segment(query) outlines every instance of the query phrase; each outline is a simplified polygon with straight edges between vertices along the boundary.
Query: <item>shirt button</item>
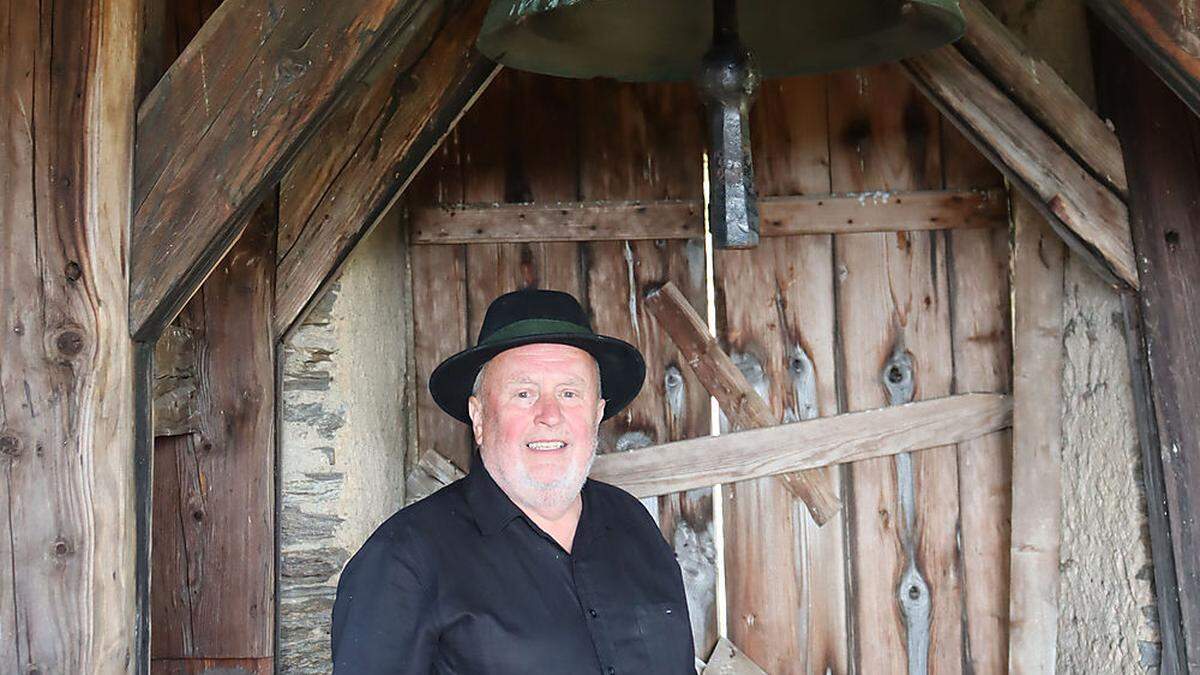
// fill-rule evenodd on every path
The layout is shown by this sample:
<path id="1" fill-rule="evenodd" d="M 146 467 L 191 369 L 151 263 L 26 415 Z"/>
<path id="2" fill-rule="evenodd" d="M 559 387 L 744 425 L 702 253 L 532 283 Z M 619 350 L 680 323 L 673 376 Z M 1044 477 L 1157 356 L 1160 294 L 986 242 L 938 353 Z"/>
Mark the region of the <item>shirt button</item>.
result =
<path id="1" fill-rule="evenodd" d="M 598 612 L 593 608 L 589 608 L 588 611 L 589 615 L 593 618 L 597 617 L 598 616 Z"/>

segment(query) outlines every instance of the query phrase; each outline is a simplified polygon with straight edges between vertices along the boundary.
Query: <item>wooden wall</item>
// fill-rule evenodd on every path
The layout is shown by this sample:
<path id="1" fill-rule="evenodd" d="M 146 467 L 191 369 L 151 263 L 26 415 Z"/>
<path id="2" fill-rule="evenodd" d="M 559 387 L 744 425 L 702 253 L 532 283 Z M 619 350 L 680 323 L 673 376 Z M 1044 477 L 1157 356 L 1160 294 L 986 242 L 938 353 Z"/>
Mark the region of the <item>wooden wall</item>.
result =
<path id="1" fill-rule="evenodd" d="M 272 328 L 278 211 L 273 190 L 251 217 L 247 229 L 174 322 L 156 351 L 156 408 L 181 413 L 175 417 L 157 414 L 153 460 L 151 562 L 151 664 L 153 673 L 272 672 L 275 634 L 275 339 Z M 138 97 L 144 97 L 217 7 L 220 0 L 197 0 L 186 2 L 146 2 L 143 15 Z"/>
<path id="2" fill-rule="evenodd" d="M 820 529 L 775 480 L 725 486 L 723 501 L 728 634 L 746 653 L 771 673 L 931 671 L 1004 672 L 1006 655 L 1009 439 L 1001 433 L 965 445 L 855 464 L 842 472 L 843 513 Z M 1008 230 L 1001 228 L 768 237 L 752 252 L 717 252 L 713 271 L 719 339 L 783 421 L 967 392 L 1009 390 Z M 700 110 L 689 86 L 558 80 L 505 71 L 494 83 L 407 192 L 410 209 L 435 204 L 694 198 L 702 194 Z M 603 425 L 602 451 L 614 452 L 708 433 L 709 401 L 641 301 L 646 288 L 672 279 L 703 316 L 707 268 L 701 239 L 418 245 L 413 250 L 416 363 L 420 383 L 441 359 L 474 341 L 487 302 L 502 292 L 526 286 L 568 290 L 582 300 L 598 330 L 636 343 L 648 357 L 647 387 L 628 411 Z M 1000 177 L 948 127 L 894 67 L 766 83 L 751 116 L 758 183 L 762 195 L 866 193 L 861 200 L 890 200 L 897 191 L 996 187 Z M 664 497 L 652 508 L 682 561 L 700 658 L 707 658 L 715 639 L 716 558 L 711 491 Z M 420 452 L 438 452 L 463 467 L 469 452 L 467 429 L 440 413 L 421 386 L 418 426 Z"/>

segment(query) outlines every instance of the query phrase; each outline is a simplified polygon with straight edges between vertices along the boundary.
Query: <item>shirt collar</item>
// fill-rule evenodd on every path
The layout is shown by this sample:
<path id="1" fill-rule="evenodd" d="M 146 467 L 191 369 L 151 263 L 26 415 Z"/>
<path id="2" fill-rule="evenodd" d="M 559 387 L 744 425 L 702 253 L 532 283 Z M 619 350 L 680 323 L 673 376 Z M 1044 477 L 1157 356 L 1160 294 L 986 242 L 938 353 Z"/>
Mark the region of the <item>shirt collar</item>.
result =
<path id="1" fill-rule="evenodd" d="M 478 528 L 483 535 L 490 536 L 500 531 L 515 518 L 524 517 L 523 513 L 498 485 L 488 471 L 476 450 L 473 455 L 470 470 L 465 480 L 465 496 Z M 577 541 L 590 541 L 597 538 L 611 528 L 609 522 L 593 488 L 593 481 L 588 479 L 581 490 L 583 510 L 578 528 Z"/>
<path id="2" fill-rule="evenodd" d="M 465 496 L 480 532 L 486 536 L 494 534 L 502 529 L 512 520 L 523 515 L 521 511 L 501 489 L 490 475 L 476 450 L 473 455 L 470 470 L 465 480 Z"/>

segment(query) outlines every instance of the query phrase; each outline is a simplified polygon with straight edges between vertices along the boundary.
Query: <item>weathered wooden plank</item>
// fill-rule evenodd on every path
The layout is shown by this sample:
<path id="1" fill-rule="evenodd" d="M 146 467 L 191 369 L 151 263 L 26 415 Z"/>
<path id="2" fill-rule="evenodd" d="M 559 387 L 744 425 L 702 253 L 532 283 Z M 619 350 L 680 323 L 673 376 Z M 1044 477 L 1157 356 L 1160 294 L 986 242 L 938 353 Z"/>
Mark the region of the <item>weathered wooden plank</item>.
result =
<path id="1" fill-rule="evenodd" d="M 1137 274 L 1129 233 L 1128 214 L 1125 204 L 1112 192 L 1089 174 L 1011 100 L 977 70 L 954 48 L 947 47 L 903 61 L 904 70 L 938 107 L 1013 183 L 1043 214 L 1068 245 L 1091 263 L 1111 283 L 1138 288 Z"/>
<path id="2" fill-rule="evenodd" d="M 413 53 L 406 44 L 392 68 L 382 70 L 361 97 L 344 99 L 301 152 L 295 164 L 283 178 L 282 189 L 288 196 L 282 216 L 285 227 L 287 249 L 281 252 L 275 328 L 282 335 L 337 270 L 350 251 L 396 201 L 422 165 L 499 69 L 472 48 L 487 3 L 481 0 L 466 3 L 425 3 L 434 10 L 426 28 L 432 40 Z"/>
<path id="3" fill-rule="evenodd" d="M 1196 428 L 1196 411 L 1200 409 L 1200 320 L 1195 309 L 1200 305 L 1200 159 L 1200 123 L 1110 35 L 1096 30 L 1098 86 L 1102 110 L 1113 119 L 1131 171 L 1130 200 L 1131 224 L 1143 282 L 1139 298 L 1126 301 L 1140 305 L 1137 309 L 1126 308 L 1126 321 L 1131 324 L 1131 367 L 1138 381 L 1149 367 L 1152 404 L 1139 396 L 1139 426 L 1143 428 L 1143 458 L 1163 649 L 1163 673 L 1200 670 L 1200 526 L 1197 516 L 1200 500 L 1195 491 L 1200 487 L 1199 438 Z M 1144 331 L 1144 346 L 1138 337 Z"/>
<path id="4" fill-rule="evenodd" d="M 1059 555 L 1061 508 L 1061 406 L 1063 273 L 1065 250 L 1044 221 L 1026 201 L 1019 200 L 1014 204 L 1013 299 L 1013 391 L 1014 399 L 1011 552 L 1010 631 L 1009 672 L 1040 673 L 1055 671 L 1057 648 Z"/>
<path id="5" fill-rule="evenodd" d="M 699 236 L 703 229 L 703 209 L 699 201 L 661 201 L 653 202 L 619 202 L 468 205 L 416 208 L 412 215 L 414 244 L 427 244 L 546 241 L 596 241 L 686 239 Z M 761 237 L 771 237 L 807 234 L 998 227 L 1006 222 L 1006 202 L 1001 190 L 960 190 L 950 191 L 875 192 L 859 194 L 760 197 Z"/>
<path id="6" fill-rule="evenodd" d="M 639 397 L 622 413 L 601 426 L 601 450 L 621 452 L 658 442 L 707 435 L 711 426 L 709 397 L 691 373 L 681 365 L 679 353 L 640 298 L 646 288 L 673 280 L 693 307 L 706 308 L 704 247 L 702 239 L 662 241 L 592 242 L 580 245 L 585 274 L 586 296 L 593 324 L 597 331 L 626 340 L 640 348 L 647 365 L 646 383 Z M 594 80 L 579 88 L 579 199 L 630 200 L 697 199 L 703 195 L 702 166 L 701 107 L 691 86 L 678 84 L 636 85 Z M 666 496 L 647 503 L 677 555 L 683 574 L 697 657 L 706 656 L 717 640 L 717 572 L 712 490 L 702 489 Z"/>
<path id="7" fill-rule="evenodd" d="M 468 343 L 466 323 L 466 268 L 465 251 L 460 247 L 429 247 L 414 252 L 412 259 L 414 285 L 413 292 L 414 348 L 417 368 L 418 444 L 421 453 L 433 451 L 445 456 L 464 471 L 469 468 L 471 443 L 469 428 L 444 413 L 432 398 L 427 386 L 430 374 L 441 361 L 466 347 Z"/>
<path id="8" fill-rule="evenodd" d="M 155 451 L 155 534 L 165 539 L 153 546 L 152 616 L 154 658 L 271 658 L 274 638 L 275 390 L 274 341 L 270 327 L 273 291 L 275 210 L 273 201 L 256 211 L 241 238 L 202 288 L 188 314 L 202 346 L 195 381 L 198 410 L 196 434 L 168 439 Z"/>
<path id="9" fill-rule="evenodd" d="M 946 447 L 920 454 L 858 463 L 851 467 L 850 537 L 853 580 L 852 614 L 855 634 L 857 668 L 862 672 L 957 672 L 962 663 L 962 603 L 957 544 L 958 508 L 957 464 L 954 448 Z M 952 369 L 945 239 L 941 233 L 895 233 L 834 235 L 837 295 L 846 410 L 851 411 L 946 395 L 951 389 Z M 888 66 L 833 76 L 830 97 L 832 189 L 836 190 L 921 189 L 941 184 L 939 119 L 918 92 L 899 77 L 899 67 Z"/>
<path id="10" fill-rule="evenodd" d="M 1007 673 L 1009 584 L 1008 580 L 1011 502 L 1011 433 L 1006 430 L 959 444 L 958 461 L 965 651 L 974 673 Z M 984 392 L 1007 393 L 1011 391 L 1011 349 L 1008 229 L 949 231 L 949 269 L 954 370 L 953 393 Z M 942 121 L 944 174 L 947 187 L 1002 185 L 1003 177 L 948 123 Z"/>
<path id="11" fill-rule="evenodd" d="M 206 659 L 155 659 L 151 662 L 150 671 L 151 675 L 269 675 L 274 672 L 274 663 L 272 658 L 242 659 Z"/>
<path id="12" fill-rule="evenodd" d="M 0 349 L 0 523 L 0 553 L 6 561 L 0 582 L 0 669 L 5 672 L 118 673 L 137 668 L 135 582 L 134 351 L 128 335 L 127 235 L 129 226 L 139 2 L 108 0 L 89 3 L 7 3 L 0 13 L 0 31 L 5 34 L 0 78 L 5 94 L 0 110 L 0 151 L 6 164 L 0 174 Z"/>
<path id="13" fill-rule="evenodd" d="M 279 6 L 262 0 L 229 0 L 221 5 L 139 108 L 133 201 L 135 209 L 130 266 L 130 327 L 142 339 L 155 337 L 205 279 L 240 233 L 246 218 L 329 109 L 345 83 L 370 66 L 385 44 L 404 37 L 403 31 L 421 12 L 426 3 L 359 0 L 331 5 L 310 0 L 292 0 Z"/>
<path id="14" fill-rule="evenodd" d="M 1089 0 L 1087 4 L 1140 58 L 1195 114 L 1200 115 L 1200 10 L 1194 0 Z"/>
<path id="15" fill-rule="evenodd" d="M 702 671 L 703 675 L 767 675 L 765 671 L 756 664 L 731 642 L 725 638 L 721 638 L 714 649 L 704 670 Z"/>
<path id="16" fill-rule="evenodd" d="M 1080 161 L 1085 168 L 1123 198 L 1128 189 L 1120 146 L 1114 133 L 1050 65 L 1027 52 L 1020 39 L 1015 36 L 978 0 L 961 0 L 960 6 L 967 20 L 967 33 L 955 44 L 971 62 L 989 77 Z"/>
<path id="17" fill-rule="evenodd" d="M 847 587 L 844 508 L 821 528 L 777 481 L 760 479 L 725 485 L 723 505 L 729 633 L 754 659 L 780 673 L 849 673 L 850 637 L 846 613 Z M 833 272 L 830 236 L 806 236 L 764 239 L 754 251 L 715 251 L 717 320 L 725 344 L 736 353 L 747 377 L 770 403 L 776 420 L 791 421 L 838 413 L 834 339 Z M 765 196 L 829 193 L 829 149 L 827 118 L 827 77 L 793 78 L 765 83 L 758 98 L 751 130 L 759 193 Z"/>
<path id="18" fill-rule="evenodd" d="M 645 303 L 680 351 L 680 355 L 705 388 L 717 401 L 734 427 L 741 429 L 761 428 L 775 425 L 778 419 L 731 358 L 723 352 L 697 313 L 674 285 L 669 282 L 661 287 L 650 289 L 645 295 Z M 817 524 L 822 525 L 841 509 L 834 474 L 826 470 L 782 476 L 788 490 L 804 501 Z"/>
<path id="19" fill-rule="evenodd" d="M 168 326 L 155 345 L 154 360 L 154 412 L 153 419 L 155 436 L 171 436 L 191 433 L 199 429 L 200 406 L 198 398 L 199 346 L 195 331 L 179 326 Z"/>
<path id="20" fill-rule="evenodd" d="M 942 452 L 940 447 L 980 437 L 1010 427 L 1012 415 L 1012 398 L 1001 394 L 961 394 L 863 411 L 809 419 L 772 427 L 690 439 L 597 456 L 591 477 L 618 485 L 640 498 L 703 486 L 731 483 L 792 471 L 848 463 L 862 463 L 907 452 L 919 451 Z"/>

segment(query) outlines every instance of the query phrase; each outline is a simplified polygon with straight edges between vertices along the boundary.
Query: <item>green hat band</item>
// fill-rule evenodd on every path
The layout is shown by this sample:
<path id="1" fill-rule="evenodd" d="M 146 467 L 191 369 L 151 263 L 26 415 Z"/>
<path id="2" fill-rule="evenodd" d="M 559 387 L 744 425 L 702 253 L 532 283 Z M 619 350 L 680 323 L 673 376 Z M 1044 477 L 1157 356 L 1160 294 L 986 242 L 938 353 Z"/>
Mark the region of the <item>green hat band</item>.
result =
<path id="1" fill-rule="evenodd" d="M 593 335 L 592 331 L 585 327 L 571 322 L 551 319 L 524 319 L 510 324 L 496 331 L 480 342 L 481 346 L 510 339 L 540 334 L 567 333 Z"/>

